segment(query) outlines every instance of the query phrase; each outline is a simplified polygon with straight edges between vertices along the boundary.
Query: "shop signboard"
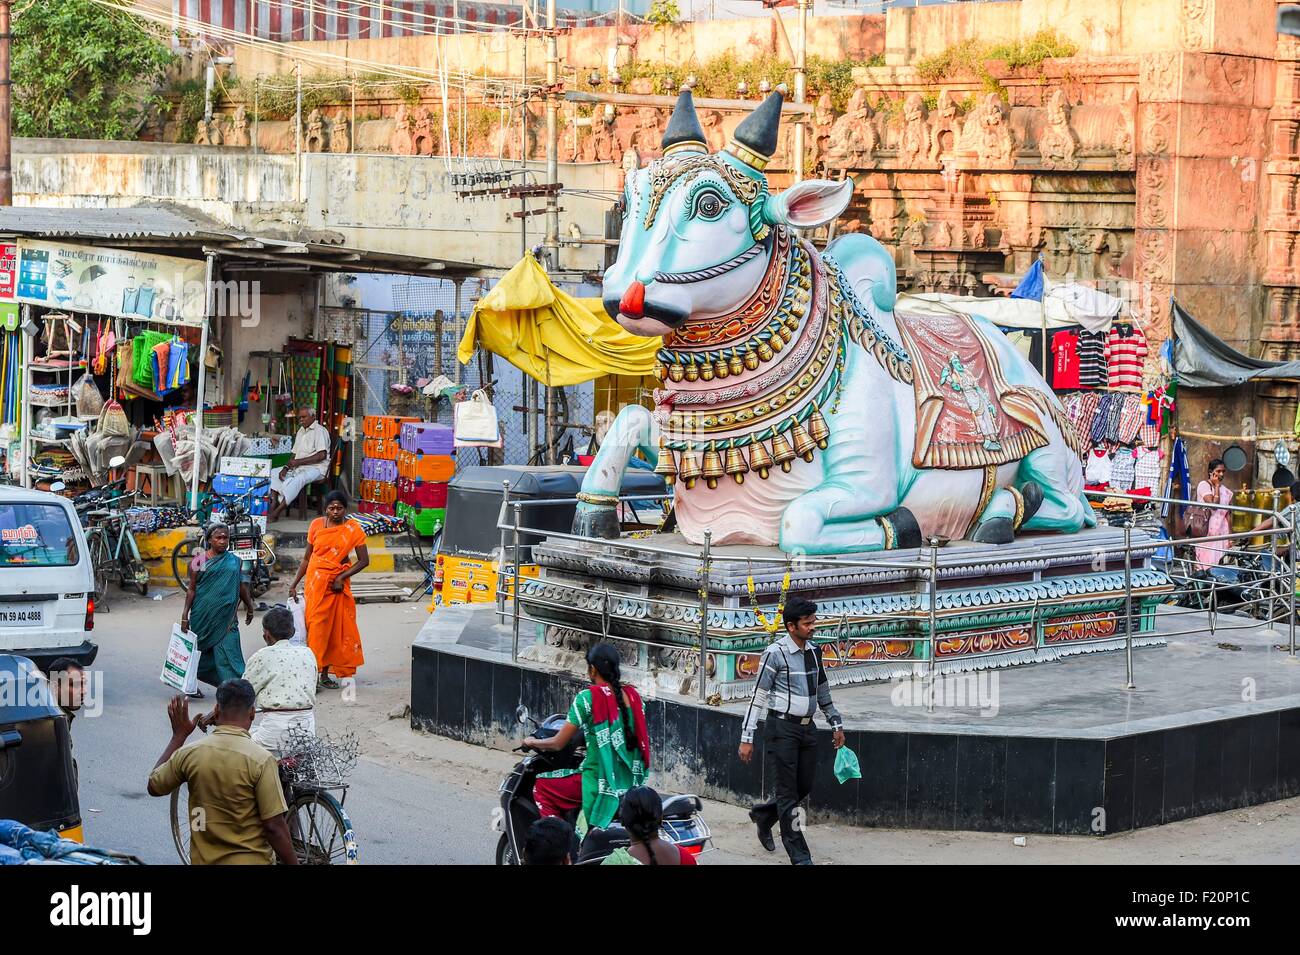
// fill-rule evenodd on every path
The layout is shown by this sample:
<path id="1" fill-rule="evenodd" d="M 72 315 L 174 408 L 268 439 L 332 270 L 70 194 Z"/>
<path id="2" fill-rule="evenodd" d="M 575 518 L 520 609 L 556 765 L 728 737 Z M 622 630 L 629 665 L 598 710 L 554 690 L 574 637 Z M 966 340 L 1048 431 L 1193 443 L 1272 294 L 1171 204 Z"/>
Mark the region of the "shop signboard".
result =
<path id="1" fill-rule="evenodd" d="M 20 239 L 18 243 L 16 301 L 53 309 L 117 316 L 124 318 L 199 325 L 205 313 L 205 261 L 125 250 L 66 243 Z"/>
<path id="2" fill-rule="evenodd" d="M 15 297 L 17 246 L 13 243 L 0 243 L 0 303 L 14 302 Z"/>

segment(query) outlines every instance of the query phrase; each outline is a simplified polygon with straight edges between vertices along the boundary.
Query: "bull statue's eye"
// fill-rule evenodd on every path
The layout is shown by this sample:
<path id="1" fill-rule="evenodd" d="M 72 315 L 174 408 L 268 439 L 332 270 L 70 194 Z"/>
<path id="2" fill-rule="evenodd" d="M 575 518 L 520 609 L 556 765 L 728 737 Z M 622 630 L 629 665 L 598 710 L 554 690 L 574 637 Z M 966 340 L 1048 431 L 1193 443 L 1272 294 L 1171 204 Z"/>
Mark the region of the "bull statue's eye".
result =
<path id="1" fill-rule="evenodd" d="M 721 195 L 709 188 L 700 192 L 695 199 L 694 208 L 694 215 L 705 220 L 715 220 L 720 217 L 728 205 Z"/>

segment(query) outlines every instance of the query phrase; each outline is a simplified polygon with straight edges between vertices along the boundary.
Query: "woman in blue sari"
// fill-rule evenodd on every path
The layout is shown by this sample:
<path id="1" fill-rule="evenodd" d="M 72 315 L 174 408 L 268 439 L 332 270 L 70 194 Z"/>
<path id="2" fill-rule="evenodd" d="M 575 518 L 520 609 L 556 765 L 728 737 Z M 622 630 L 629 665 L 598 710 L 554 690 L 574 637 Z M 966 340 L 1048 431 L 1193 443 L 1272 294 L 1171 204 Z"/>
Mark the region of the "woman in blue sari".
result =
<path id="1" fill-rule="evenodd" d="M 229 551 L 229 529 L 219 523 L 208 530 L 207 548 L 195 554 L 189 568 L 187 595 L 181 619 L 182 628 L 193 632 L 197 638 L 196 645 L 201 652 L 197 679 L 215 687 L 228 679 L 243 677 L 244 667 L 237 617 L 238 604 L 243 602 L 246 612 L 246 623 L 252 623 L 254 608 L 250 593 L 242 575 L 242 561 Z"/>

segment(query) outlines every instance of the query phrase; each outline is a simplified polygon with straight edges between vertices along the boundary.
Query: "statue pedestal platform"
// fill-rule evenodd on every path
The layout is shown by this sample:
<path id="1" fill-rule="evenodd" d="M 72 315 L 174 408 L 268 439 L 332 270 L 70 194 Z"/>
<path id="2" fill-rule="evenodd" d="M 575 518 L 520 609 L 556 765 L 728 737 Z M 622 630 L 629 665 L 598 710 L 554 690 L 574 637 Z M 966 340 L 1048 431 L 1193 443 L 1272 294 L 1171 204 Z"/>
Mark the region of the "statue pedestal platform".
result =
<path id="1" fill-rule="evenodd" d="M 773 621 L 787 569 L 790 575 L 788 594 L 815 600 L 819 606 L 818 642 L 833 684 L 880 681 L 930 672 L 953 672 L 1055 660 L 1064 656 L 1125 647 L 1127 621 L 1123 530 L 1101 526 L 1072 535 L 1027 535 L 1005 546 L 956 541 L 934 552 L 939 587 L 931 593 L 929 548 L 840 557 L 789 558 L 774 547 L 714 547 L 706 580 L 699 549 L 675 533 L 619 542 L 551 538 L 534 549 L 542 576 L 521 581 L 521 612 L 539 634 L 528 655 L 545 662 L 582 667 L 581 654 L 593 640 L 612 639 L 619 643 L 626 664 L 662 679 L 665 686 L 698 695 L 701 590 L 707 591 L 707 692 L 726 700 L 749 696 L 760 653 L 771 638 L 757 618 L 747 589 L 751 575 L 760 611 Z M 1172 588 L 1165 574 L 1150 565 L 1158 542 L 1143 532 L 1132 531 L 1131 576 L 1133 645 L 1142 646 L 1163 642 L 1154 629 L 1155 608 Z"/>

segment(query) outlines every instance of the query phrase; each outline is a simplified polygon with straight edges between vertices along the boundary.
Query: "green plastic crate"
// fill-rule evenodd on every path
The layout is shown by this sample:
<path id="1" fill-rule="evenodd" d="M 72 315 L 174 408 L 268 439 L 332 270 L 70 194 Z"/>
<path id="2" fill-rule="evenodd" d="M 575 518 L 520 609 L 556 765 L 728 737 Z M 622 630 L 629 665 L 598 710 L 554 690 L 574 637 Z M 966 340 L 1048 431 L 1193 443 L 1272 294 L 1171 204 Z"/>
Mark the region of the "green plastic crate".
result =
<path id="1" fill-rule="evenodd" d="M 273 470 L 277 470 L 287 464 L 293 457 L 292 452 L 287 452 L 283 453 L 270 455 L 247 455 L 247 457 L 270 461 Z"/>
<path id="2" fill-rule="evenodd" d="M 396 512 L 400 517 L 404 517 L 415 531 L 422 536 L 432 536 L 445 524 L 446 516 L 446 508 L 417 508 L 399 502 L 396 506 Z"/>

